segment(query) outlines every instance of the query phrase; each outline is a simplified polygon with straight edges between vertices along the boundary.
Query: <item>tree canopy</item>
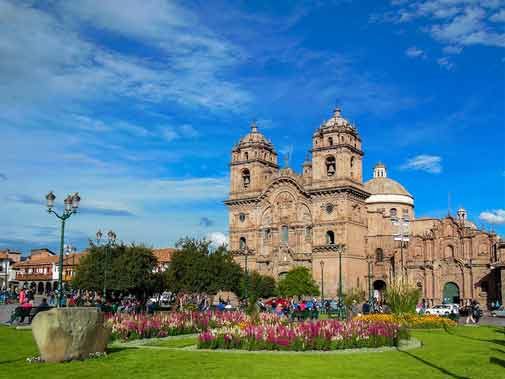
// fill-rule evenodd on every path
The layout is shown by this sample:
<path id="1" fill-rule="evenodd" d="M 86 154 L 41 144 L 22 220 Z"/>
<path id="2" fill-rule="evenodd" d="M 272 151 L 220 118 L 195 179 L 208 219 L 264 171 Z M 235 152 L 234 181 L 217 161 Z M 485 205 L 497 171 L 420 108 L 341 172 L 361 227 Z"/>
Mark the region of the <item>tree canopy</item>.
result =
<path id="1" fill-rule="evenodd" d="M 312 295 L 315 296 L 319 295 L 319 289 L 317 283 L 314 281 L 310 272 L 306 267 L 296 267 L 291 270 L 287 273 L 285 277 L 278 282 L 278 287 L 279 291 L 282 296 L 293 297 L 299 297 Z"/>
<path id="2" fill-rule="evenodd" d="M 181 240 L 177 244 L 177 250 L 172 256 L 170 267 L 165 274 L 167 286 L 170 290 L 177 292 L 200 293 L 214 294 L 221 290 L 239 293 L 242 276 L 242 269 L 233 259 L 225 247 L 220 247 L 212 252 L 209 250 L 210 242 L 205 240 L 199 240 L 186 238 Z"/>
<path id="3" fill-rule="evenodd" d="M 94 290 L 101 290 L 105 286 L 108 290 L 112 290 L 139 293 L 151 292 L 157 280 L 153 272 L 157 262 L 156 257 L 153 255 L 152 250 L 142 245 L 111 245 L 99 246 L 91 244 L 88 250 L 88 254 L 82 258 L 77 269 L 73 285 L 78 288 Z"/>

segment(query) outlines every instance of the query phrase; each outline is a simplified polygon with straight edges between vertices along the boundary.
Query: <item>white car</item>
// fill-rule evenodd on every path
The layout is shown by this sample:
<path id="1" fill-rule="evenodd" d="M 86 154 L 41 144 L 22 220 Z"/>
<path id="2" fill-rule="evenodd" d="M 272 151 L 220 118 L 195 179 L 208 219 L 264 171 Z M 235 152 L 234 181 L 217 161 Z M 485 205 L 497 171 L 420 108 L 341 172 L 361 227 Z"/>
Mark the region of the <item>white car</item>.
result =
<path id="1" fill-rule="evenodd" d="M 459 311 L 458 306 L 455 304 L 439 304 L 425 310 L 424 314 L 430 315 L 448 316 L 451 314 L 457 314 Z"/>

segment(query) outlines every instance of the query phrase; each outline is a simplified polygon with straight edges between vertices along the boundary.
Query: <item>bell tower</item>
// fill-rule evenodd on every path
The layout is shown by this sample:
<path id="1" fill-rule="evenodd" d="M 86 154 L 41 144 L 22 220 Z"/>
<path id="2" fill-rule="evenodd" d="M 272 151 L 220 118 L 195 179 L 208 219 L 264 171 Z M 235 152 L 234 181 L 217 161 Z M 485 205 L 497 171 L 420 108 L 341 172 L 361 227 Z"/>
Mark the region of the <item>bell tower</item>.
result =
<path id="1" fill-rule="evenodd" d="M 241 139 L 239 143 L 233 147 L 230 167 L 231 169 L 231 182 L 230 197 L 246 195 L 263 190 L 266 184 L 274 173 L 278 171 L 277 156 L 273 145 L 263 134 L 259 132 L 257 125 L 254 121 L 251 126 L 251 131 Z"/>
<path id="2" fill-rule="evenodd" d="M 342 181 L 346 181 L 356 184 L 362 185 L 362 160 L 363 154 L 361 140 L 355 127 L 341 115 L 341 110 L 336 108 L 331 118 L 322 124 L 313 135 L 313 146 L 312 150 L 313 164 L 313 183 L 319 183 L 325 186 L 333 186 L 340 185 Z"/>

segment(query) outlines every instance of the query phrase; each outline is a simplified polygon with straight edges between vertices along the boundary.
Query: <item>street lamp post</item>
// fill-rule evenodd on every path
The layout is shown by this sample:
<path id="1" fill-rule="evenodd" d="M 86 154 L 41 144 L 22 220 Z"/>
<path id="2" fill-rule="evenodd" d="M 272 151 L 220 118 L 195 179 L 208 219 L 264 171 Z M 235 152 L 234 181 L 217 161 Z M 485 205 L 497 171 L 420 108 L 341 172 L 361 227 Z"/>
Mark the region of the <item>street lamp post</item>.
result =
<path id="1" fill-rule="evenodd" d="M 324 305 L 324 266 L 325 264 L 323 260 L 320 261 L 321 271 L 321 309 L 323 309 Z"/>
<path id="2" fill-rule="evenodd" d="M 248 296 L 248 288 L 249 284 L 248 269 L 248 257 L 250 254 L 249 249 L 246 244 L 245 246 L 241 247 L 239 251 L 239 252 L 235 255 L 244 256 L 244 261 L 245 281 L 244 285 L 245 283 L 244 293 L 247 304 L 249 299 Z"/>
<path id="3" fill-rule="evenodd" d="M 371 305 L 373 302 L 372 283 L 372 266 L 373 262 L 372 257 L 369 257 L 367 261 L 368 265 L 368 280 L 369 304 Z"/>
<path id="4" fill-rule="evenodd" d="M 337 313 L 337 317 L 341 320 L 345 319 L 346 317 L 345 307 L 343 303 L 343 299 L 342 288 L 343 284 L 342 279 L 342 254 L 345 250 L 345 244 L 337 244 L 336 247 L 337 251 L 339 255 L 339 281 L 338 296 Z"/>
<path id="5" fill-rule="evenodd" d="M 111 230 L 107 233 L 107 241 L 105 247 L 104 271 L 103 293 L 104 301 L 106 297 L 107 277 L 107 273 L 109 261 L 109 257 L 110 249 L 115 243 L 117 237 L 116 233 Z M 98 245 L 100 245 L 101 237 L 102 239 L 103 233 L 99 229 L 96 234 L 97 244 Z"/>
<path id="6" fill-rule="evenodd" d="M 64 244 L 64 236 L 65 224 L 66 220 L 70 218 L 73 214 L 77 213 L 78 206 L 81 199 L 77 192 L 72 195 L 67 196 L 64 201 L 64 208 L 63 213 L 59 214 L 53 209 L 54 205 L 54 201 L 56 197 L 52 191 L 46 195 L 46 197 L 48 212 L 54 214 L 61 222 L 61 230 L 60 249 L 58 277 L 58 293 L 57 300 L 58 298 L 57 308 L 61 307 L 61 303 L 63 292 L 63 276 L 62 278 L 63 270 Z"/>

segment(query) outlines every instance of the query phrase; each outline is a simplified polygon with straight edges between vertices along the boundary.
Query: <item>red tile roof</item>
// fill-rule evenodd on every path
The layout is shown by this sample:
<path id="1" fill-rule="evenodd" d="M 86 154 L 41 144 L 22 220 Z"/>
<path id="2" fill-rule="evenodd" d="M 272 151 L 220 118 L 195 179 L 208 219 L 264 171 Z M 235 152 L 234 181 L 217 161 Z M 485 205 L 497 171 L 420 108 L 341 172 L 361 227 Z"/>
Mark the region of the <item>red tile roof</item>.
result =
<path id="1" fill-rule="evenodd" d="M 171 259 L 172 254 L 177 250 L 174 248 L 161 248 L 157 249 L 153 249 L 153 253 L 154 255 L 157 259 L 159 264 L 168 263 L 172 260 Z"/>

